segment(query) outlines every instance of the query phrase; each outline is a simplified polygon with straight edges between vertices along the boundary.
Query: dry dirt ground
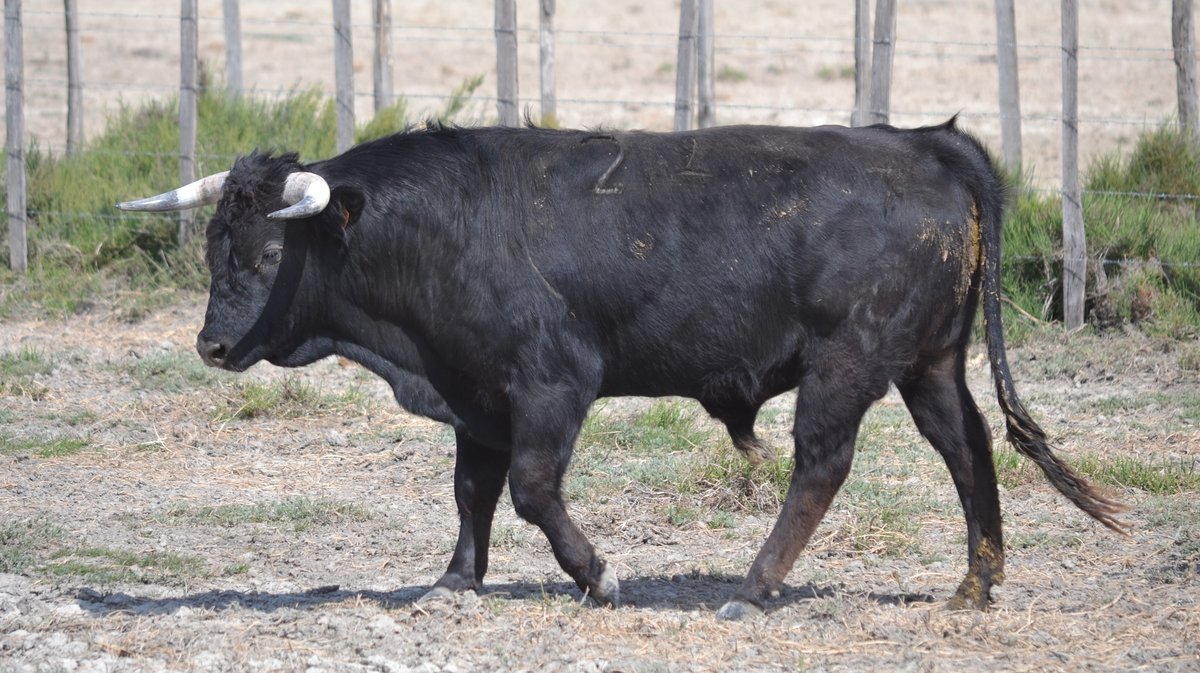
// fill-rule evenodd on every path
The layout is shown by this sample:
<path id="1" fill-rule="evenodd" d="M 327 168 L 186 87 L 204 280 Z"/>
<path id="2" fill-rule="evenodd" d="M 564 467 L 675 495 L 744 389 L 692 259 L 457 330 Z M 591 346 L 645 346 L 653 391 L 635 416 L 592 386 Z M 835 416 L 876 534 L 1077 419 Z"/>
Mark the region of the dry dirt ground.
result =
<path id="1" fill-rule="evenodd" d="M 1200 344 L 1158 341 L 1135 333 L 1102 337 L 1037 330 L 1011 353 L 1019 388 L 1070 461 L 1110 467 L 1106 487 L 1131 506 L 1132 537 L 1119 537 L 1085 518 L 1022 463 L 1000 459 L 1009 563 L 991 612 L 950 612 L 943 606 L 965 571 L 965 526 L 945 468 L 918 436 L 894 393 L 877 405 L 864 425 L 853 475 L 767 615 L 742 623 L 719 623 L 713 616 L 749 565 L 777 511 L 768 473 L 730 463 L 728 442 L 688 404 L 628 400 L 604 405 L 589 423 L 568 479 L 571 512 L 620 575 L 625 604 L 616 610 L 590 607 L 557 567 L 541 534 L 515 517 L 506 496 L 500 506 L 486 591 L 439 603 L 414 604 L 443 569 L 453 545 L 452 438 L 444 429 L 398 411 L 383 386 L 357 368 L 328 361 L 294 372 L 261 365 L 238 377 L 204 369 L 191 347 L 203 313 L 202 297 L 186 297 L 134 325 L 99 311 L 67 319 L 0 323 L 0 651 L 0 671 L 813 671 L 1196 671 L 1200 660 Z M 783 399 L 759 416 L 759 432 L 786 454 L 790 413 Z M 970 378 L 985 413 L 997 420 L 984 359 L 975 355 Z M 672 433 L 634 432 L 663 409 L 683 412 Z M 1178 481 L 1154 486 L 1154 474 Z"/>
<path id="2" fill-rule="evenodd" d="M 808 125 L 847 122 L 854 102 L 852 5 L 841 0 L 719 0 L 715 4 L 718 122 Z M 559 118 L 567 126 L 667 129 L 672 125 L 678 2 L 627 0 L 616 2 L 560 2 L 557 9 Z M 1128 147 L 1139 132 L 1172 117 L 1176 111 L 1169 0 L 1090 0 L 1080 3 L 1079 104 L 1082 166 L 1097 154 Z M 939 123 L 954 113 L 998 151 L 1000 143 L 993 2 L 989 0 L 909 0 L 899 5 L 891 103 L 893 124 L 908 126 Z M 179 25 L 175 5 L 157 0 L 80 0 L 86 133 L 102 130 L 104 115 L 119 104 L 171 97 L 178 91 Z M 444 97 L 468 78 L 485 75 L 477 100 L 464 117 L 481 121 L 494 120 L 495 62 L 491 0 L 394 0 L 395 92 L 405 96 L 416 118 L 441 108 Z M 332 21 L 329 1 L 242 0 L 244 81 L 260 95 L 273 95 L 299 86 L 333 92 Z M 1060 19 L 1058 2 L 1018 2 L 1016 11 L 1026 172 L 1045 187 L 1056 185 L 1061 168 Z M 66 73 L 62 3 L 58 0 L 25 0 L 27 127 L 42 147 L 62 151 L 66 124 Z M 368 119 L 372 110 L 371 2 L 351 0 L 357 118 Z M 518 1 L 521 103 L 538 117 L 538 1 Z M 220 77 L 225 59 L 221 2 L 200 2 L 201 59 Z"/>

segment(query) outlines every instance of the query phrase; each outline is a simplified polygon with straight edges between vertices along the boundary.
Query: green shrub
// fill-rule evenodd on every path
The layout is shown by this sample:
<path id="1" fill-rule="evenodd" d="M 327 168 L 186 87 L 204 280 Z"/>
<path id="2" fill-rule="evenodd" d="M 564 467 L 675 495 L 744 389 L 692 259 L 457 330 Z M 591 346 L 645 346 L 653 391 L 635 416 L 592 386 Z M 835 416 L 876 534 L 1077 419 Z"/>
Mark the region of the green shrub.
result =
<path id="1" fill-rule="evenodd" d="M 1088 321 L 1101 328 L 1134 322 L 1153 334 L 1190 339 L 1200 325 L 1200 223 L 1195 197 L 1200 199 L 1200 154 L 1174 125 L 1166 125 L 1142 135 L 1129 156 L 1102 155 L 1086 172 L 1083 201 L 1089 263 L 1088 292 Z M 1025 311 L 1042 319 L 1061 319 L 1062 231 L 1061 197 L 1034 189 L 1020 176 L 1014 176 L 1015 197 L 1004 231 L 1003 285 L 1007 296 Z"/>

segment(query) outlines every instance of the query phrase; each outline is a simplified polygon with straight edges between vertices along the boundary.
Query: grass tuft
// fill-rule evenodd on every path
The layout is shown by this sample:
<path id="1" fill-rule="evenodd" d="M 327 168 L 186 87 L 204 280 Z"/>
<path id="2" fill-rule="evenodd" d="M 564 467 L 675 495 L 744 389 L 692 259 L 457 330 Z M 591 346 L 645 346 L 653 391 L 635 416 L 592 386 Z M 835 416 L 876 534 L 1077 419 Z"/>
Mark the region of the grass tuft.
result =
<path id="1" fill-rule="evenodd" d="M 25 573 L 35 567 L 51 548 L 57 546 L 65 535 L 61 527 L 40 518 L 0 522 L 0 573 Z"/>
<path id="2" fill-rule="evenodd" d="M 1155 495 L 1168 495 L 1200 492 L 1200 462 L 1179 458 L 1154 458 L 1146 460 L 1122 456 L 1107 456 L 1085 453 L 1072 456 L 1067 462 L 1081 476 L 1098 484 L 1122 488 L 1133 488 Z M 1043 481 L 1041 475 L 1031 461 L 1006 446 L 994 452 L 998 482 L 1007 488 Z"/>
<path id="3" fill-rule="evenodd" d="M 78 453 L 89 446 L 89 442 L 85 439 L 70 437 L 53 437 L 49 438 L 35 437 L 19 438 L 0 434 L 0 455 L 19 455 L 30 454 L 39 458 L 53 458 L 73 455 Z"/>
<path id="4" fill-rule="evenodd" d="M 232 379 L 232 375 L 207 366 L 194 354 L 187 354 L 171 352 L 153 354 L 124 364 L 124 369 L 134 380 L 136 387 L 142 390 L 170 392 L 181 392 L 201 387 L 213 386 L 224 380 Z"/>
<path id="5" fill-rule="evenodd" d="M 700 425 L 695 406 L 681 399 L 668 398 L 654 401 L 648 409 L 630 418 L 623 418 L 607 413 L 602 403 L 585 421 L 579 441 L 580 446 L 595 446 L 640 455 L 649 455 L 688 451 L 714 443 L 713 431 Z"/>
<path id="6" fill-rule="evenodd" d="M 26 347 L 16 351 L 0 354 L 0 396 L 25 397 L 36 401 L 44 399 L 48 391 L 44 385 L 37 381 L 38 377 L 46 376 L 53 371 L 54 365 L 45 354 L 36 349 Z"/>
<path id="7" fill-rule="evenodd" d="M 361 389 L 352 388 L 332 394 L 327 394 L 312 386 L 305 383 L 297 376 L 288 376 L 277 382 L 243 382 L 237 387 L 235 396 L 228 400 L 226 408 L 218 412 L 218 420 L 265 418 L 289 419 L 349 409 L 361 410 L 369 404 L 369 397 Z"/>
<path id="8" fill-rule="evenodd" d="M 6 380 L 17 378 L 48 374 L 53 371 L 54 367 L 45 354 L 34 348 L 25 347 L 18 351 L 0 354 L 0 380 Z"/>
<path id="9" fill-rule="evenodd" d="M 300 497 L 269 503 L 237 504 L 214 506 L 181 506 L 172 508 L 159 518 L 159 522 L 180 525 L 201 525 L 227 527 L 251 524 L 264 524 L 281 525 L 294 531 L 304 531 L 313 527 L 349 521 L 368 521 L 372 514 L 366 509 L 353 503 L 321 498 Z"/>
<path id="10" fill-rule="evenodd" d="M 44 567 L 45 571 L 54 576 L 75 577 L 99 584 L 137 583 L 152 584 L 181 585 L 209 575 L 205 562 L 198 557 L 167 552 L 154 552 L 140 553 L 105 547 L 62 549 L 52 554 Z"/>
<path id="11" fill-rule="evenodd" d="M 842 494 L 852 511 L 843 529 L 855 550 L 886 556 L 903 556 L 918 550 L 918 535 L 921 529 L 919 516 L 929 510 L 928 503 L 914 494 L 910 488 L 868 479 L 851 478 L 844 486 Z"/>
<path id="12" fill-rule="evenodd" d="M 1156 458 L 1146 461 L 1120 456 L 1101 456 L 1087 454 L 1074 458 L 1072 462 L 1077 471 L 1086 478 L 1101 484 L 1125 488 L 1135 488 L 1150 494 L 1165 495 L 1200 492 L 1200 462 L 1194 460 Z"/>

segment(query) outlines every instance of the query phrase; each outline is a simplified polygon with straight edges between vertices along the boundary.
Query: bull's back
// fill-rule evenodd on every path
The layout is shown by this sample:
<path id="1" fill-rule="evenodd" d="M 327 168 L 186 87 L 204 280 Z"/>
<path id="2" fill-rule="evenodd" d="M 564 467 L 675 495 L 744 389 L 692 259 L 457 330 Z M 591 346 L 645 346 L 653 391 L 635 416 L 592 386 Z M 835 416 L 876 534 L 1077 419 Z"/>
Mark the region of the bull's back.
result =
<path id="1" fill-rule="evenodd" d="M 906 344 L 882 343 L 891 338 L 914 342 L 932 333 L 952 331 L 948 308 L 964 305 L 978 251 L 971 248 L 971 199 L 935 155 L 923 150 L 914 133 L 883 129 L 731 127 L 682 134 L 624 133 L 573 137 L 574 146 L 555 160 L 541 159 L 545 194 L 533 196 L 531 249 L 539 270 L 562 297 L 578 329 L 603 351 L 614 389 L 626 381 L 659 382 L 661 389 L 612 391 L 693 395 L 726 381 L 771 381 L 801 370 L 809 347 L 848 328 L 881 342 L 862 346 L 905 351 Z"/>

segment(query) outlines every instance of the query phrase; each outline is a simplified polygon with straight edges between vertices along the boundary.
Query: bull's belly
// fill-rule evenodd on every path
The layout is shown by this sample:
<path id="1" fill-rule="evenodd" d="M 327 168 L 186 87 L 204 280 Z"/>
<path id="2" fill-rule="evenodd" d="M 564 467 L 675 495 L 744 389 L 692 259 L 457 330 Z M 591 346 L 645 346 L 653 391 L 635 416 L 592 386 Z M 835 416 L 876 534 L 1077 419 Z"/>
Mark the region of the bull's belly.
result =
<path id="1" fill-rule="evenodd" d="M 801 373 L 799 349 L 776 348 L 771 352 L 754 351 L 729 345 L 716 349 L 710 344 L 691 344 L 681 343 L 668 348 L 646 349 L 636 354 L 627 353 L 606 363 L 600 396 L 678 396 L 716 402 L 759 403 L 795 387 Z"/>

